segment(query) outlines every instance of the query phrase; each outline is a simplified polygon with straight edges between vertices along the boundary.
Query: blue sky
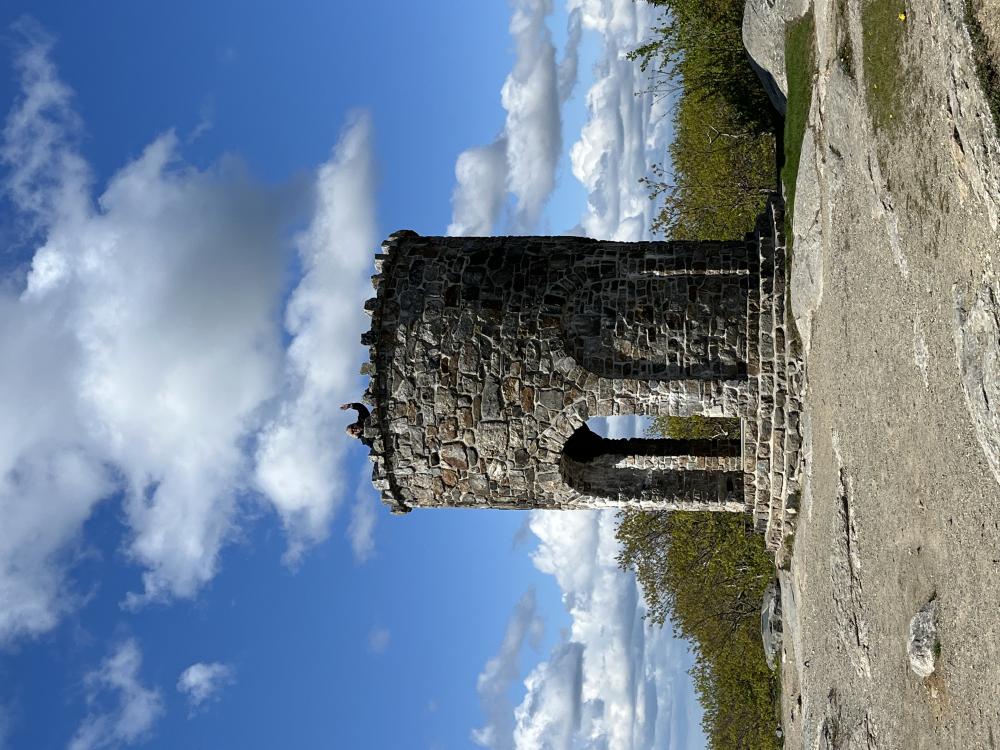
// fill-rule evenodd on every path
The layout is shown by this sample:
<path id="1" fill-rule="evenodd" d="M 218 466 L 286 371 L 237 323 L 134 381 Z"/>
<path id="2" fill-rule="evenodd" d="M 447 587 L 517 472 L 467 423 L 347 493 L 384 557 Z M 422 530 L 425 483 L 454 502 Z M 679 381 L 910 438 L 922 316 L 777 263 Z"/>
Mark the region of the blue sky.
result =
<path id="1" fill-rule="evenodd" d="M 419 512 L 395 519 L 377 505 L 363 448 L 345 439 L 339 403 L 361 394 L 361 306 L 377 241 L 399 227 L 426 233 L 580 233 L 616 239 L 644 238 L 652 207 L 637 182 L 670 139 L 667 106 L 634 94 L 643 84 L 622 53 L 640 40 L 655 16 L 633 0 L 366 2 L 77 3 L 13 0 L 0 9 L 5 75 L 0 75 L 0 103 L 6 114 L 0 163 L 0 409 L 0 729 L 0 748 L 120 747 L 665 748 L 702 746 L 685 645 L 644 625 L 636 582 L 614 566 L 613 516 L 585 513 Z"/>

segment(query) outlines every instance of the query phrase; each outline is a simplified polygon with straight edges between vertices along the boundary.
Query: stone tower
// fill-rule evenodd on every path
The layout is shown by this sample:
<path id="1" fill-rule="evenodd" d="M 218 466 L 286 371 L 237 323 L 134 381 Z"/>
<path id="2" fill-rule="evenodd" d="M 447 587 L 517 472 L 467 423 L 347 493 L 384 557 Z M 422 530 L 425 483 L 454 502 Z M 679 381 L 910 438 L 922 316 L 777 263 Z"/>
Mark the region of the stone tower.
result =
<path id="1" fill-rule="evenodd" d="M 575 508 L 630 506 L 646 509 L 755 511 L 758 527 L 765 531 L 777 511 L 771 485 L 791 474 L 784 460 L 775 468 L 776 454 L 785 447 L 786 344 L 784 334 L 784 254 L 780 235 L 781 205 L 775 198 L 750 235 L 740 241 L 615 243 L 576 237 L 425 237 L 406 231 L 392 235 L 376 258 L 375 297 L 365 304 L 373 325 L 361 341 L 370 347 L 368 402 L 373 409 L 364 434 L 374 463 L 373 482 L 396 513 L 416 507 Z M 742 419 L 742 440 L 604 439 L 585 427 L 590 417 L 630 414 L 737 417 Z"/>

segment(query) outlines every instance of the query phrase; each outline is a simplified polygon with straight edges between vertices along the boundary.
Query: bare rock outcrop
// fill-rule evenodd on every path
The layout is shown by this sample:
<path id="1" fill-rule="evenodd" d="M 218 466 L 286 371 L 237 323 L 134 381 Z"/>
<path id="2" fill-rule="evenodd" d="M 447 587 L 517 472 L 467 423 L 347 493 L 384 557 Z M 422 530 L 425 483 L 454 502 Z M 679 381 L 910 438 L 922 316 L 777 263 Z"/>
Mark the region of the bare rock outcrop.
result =
<path id="1" fill-rule="evenodd" d="M 749 54 L 753 68 L 760 78 L 773 105 L 784 116 L 786 109 L 787 83 L 784 58 L 784 32 L 786 23 L 802 16 L 808 9 L 810 0 L 748 0 L 745 7 L 742 33 L 744 44 Z"/>

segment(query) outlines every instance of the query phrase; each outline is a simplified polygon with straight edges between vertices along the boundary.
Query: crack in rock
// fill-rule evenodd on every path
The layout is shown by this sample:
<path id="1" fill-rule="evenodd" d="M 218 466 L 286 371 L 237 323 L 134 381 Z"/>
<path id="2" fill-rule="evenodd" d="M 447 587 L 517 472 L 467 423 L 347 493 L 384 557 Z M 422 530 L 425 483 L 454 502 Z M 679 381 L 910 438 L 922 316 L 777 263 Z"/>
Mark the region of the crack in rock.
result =
<path id="1" fill-rule="evenodd" d="M 909 279 L 909 268 L 907 259 L 903 252 L 900 240 L 899 227 L 892 197 L 882 172 L 873 144 L 869 144 L 867 159 L 868 174 L 874 189 L 875 198 L 874 209 L 875 217 L 881 221 L 885 229 L 888 242 L 890 246 L 894 263 L 904 279 Z"/>
<path id="2" fill-rule="evenodd" d="M 994 129 L 982 125 L 991 121 L 989 110 L 975 74 L 969 62 L 972 58 L 971 43 L 965 23 L 958 24 L 961 33 L 951 35 L 947 47 L 942 50 L 947 72 L 947 117 L 952 128 L 951 151 L 961 181 L 958 185 L 963 201 L 968 198 L 970 191 L 980 200 L 985 209 L 990 226 L 995 232 L 1000 221 L 1000 181 L 996 168 L 1000 150 Z"/>
<path id="3" fill-rule="evenodd" d="M 852 496 L 851 481 L 842 465 L 839 472 L 838 505 L 831 554 L 831 578 L 838 637 L 844 646 L 858 675 L 871 679 L 871 663 L 868 641 L 868 627 L 863 615 L 861 565 L 855 516 L 852 506 Z M 839 464 L 839 451 L 836 452 Z"/>
<path id="4" fill-rule="evenodd" d="M 813 750 L 879 750 L 878 730 L 870 711 L 865 711 L 859 720 L 855 711 L 853 718 L 845 717 L 846 711 L 836 688 L 831 688 L 829 693 L 823 719 L 819 725 L 813 745 Z"/>
<path id="5" fill-rule="evenodd" d="M 866 750 L 879 750 L 878 734 L 877 727 L 872 717 L 870 712 L 866 712 L 863 720 L 852 738 L 851 748 L 856 747 Z"/>
<path id="6" fill-rule="evenodd" d="M 832 688 L 829 693 L 826 709 L 823 720 L 817 728 L 817 733 L 814 743 L 814 750 L 835 750 L 842 747 L 840 730 L 841 718 L 841 706 L 836 688 Z"/>

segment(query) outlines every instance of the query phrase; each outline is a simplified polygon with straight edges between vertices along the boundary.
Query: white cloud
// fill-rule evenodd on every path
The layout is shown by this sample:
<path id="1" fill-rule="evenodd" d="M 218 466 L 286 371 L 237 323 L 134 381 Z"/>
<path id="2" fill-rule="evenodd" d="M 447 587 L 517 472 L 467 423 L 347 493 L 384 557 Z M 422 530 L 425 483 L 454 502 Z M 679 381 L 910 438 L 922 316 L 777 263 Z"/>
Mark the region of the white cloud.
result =
<path id="1" fill-rule="evenodd" d="M 23 89 L 6 121 L 0 146 L 6 195 L 17 209 L 22 241 L 36 247 L 25 277 L 15 272 L 0 280 L 0 518 L 0 643 L 49 630 L 76 601 L 64 582 L 84 523 L 97 503 L 120 494 L 128 531 L 127 556 L 143 568 L 143 591 L 131 594 L 128 603 L 193 595 L 217 572 L 222 546 L 239 532 L 243 506 L 256 501 L 244 477 L 254 477 L 288 529 L 290 558 L 326 534 L 342 482 L 339 467 L 346 443 L 330 409 L 360 389 L 358 331 L 363 330 L 361 303 L 367 293 L 367 265 L 374 243 L 370 123 L 361 115 L 352 121 L 330 161 L 319 169 L 314 190 L 302 183 L 273 189 L 254 182 L 239 161 L 230 157 L 203 171 L 183 164 L 173 132 L 157 137 L 140 156 L 113 175 L 95 202 L 89 168 L 75 149 L 78 125 L 69 90 L 59 79 L 49 57 L 52 40 L 25 22 L 16 61 Z M 282 348 L 281 306 L 286 274 L 295 249 L 305 274 L 284 311 L 292 346 Z M 314 215 L 306 231 L 294 239 L 290 229 L 311 207 Z"/>
<path id="2" fill-rule="evenodd" d="M 380 626 L 376 626 L 369 632 L 367 640 L 368 648 L 371 653 L 377 655 L 381 655 L 385 653 L 389 646 L 391 638 L 390 632 L 387 628 Z"/>
<path id="3" fill-rule="evenodd" d="M 508 190 L 516 203 L 510 218 L 510 231 L 521 233 L 534 229 L 555 186 L 557 165 L 562 151 L 561 106 L 571 94 L 576 78 L 580 33 L 580 13 L 570 15 L 567 43 L 562 61 L 557 63 L 555 50 L 546 21 L 552 10 L 552 0 L 513 0 L 513 13 L 509 29 L 515 44 L 515 62 L 501 89 L 501 102 L 507 114 L 502 132 L 492 144 L 465 150 L 456 161 L 457 184 L 453 198 L 453 220 L 447 231 L 453 235 L 475 235 L 490 234 L 504 207 Z"/>
<path id="4" fill-rule="evenodd" d="M 523 231 L 535 225 L 555 185 L 555 172 L 562 146 L 558 72 L 550 33 L 545 22 L 551 10 L 551 1 L 524 0 L 515 3 L 510 28 L 516 47 L 516 63 L 501 89 L 501 100 L 507 115 L 505 130 L 507 141 L 508 185 L 517 202 L 513 223 L 515 231 Z"/>
<path id="5" fill-rule="evenodd" d="M 93 706 L 111 704 L 106 710 L 92 710 L 80 725 L 68 746 L 70 750 L 95 750 L 136 743 L 148 737 L 155 722 L 163 713 L 162 698 L 157 690 L 145 687 L 140 681 L 141 652 L 135 640 L 128 640 L 119 645 L 99 668 L 85 677 L 88 701 Z"/>
<path id="6" fill-rule="evenodd" d="M 559 63 L 557 71 L 558 94 L 560 102 L 565 102 L 571 97 L 578 78 L 579 54 L 579 49 L 582 36 L 582 12 L 578 9 L 570 9 L 567 25 L 567 41 L 565 46 L 563 59 Z"/>
<path id="7" fill-rule="evenodd" d="M 330 161 L 318 171 L 316 213 L 309 228 L 297 241 L 304 275 L 287 306 L 286 327 L 294 339 L 288 350 L 288 392 L 277 418 L 265 427 L 257 455 L 256 481 L 281 514 L 290 537 L 289 558 L 294 559 L 306 545 L 325 538 L 343 480 L 339 467 L 348 442 L 330 438 L 343 433 L 340 402 L 353 400 L 360 391 L 359 370 L 363 355 L 357 336 L 368 327 L 362 303 L 372 294 L 368 276 L 376 235 L 371 121 L 366 115 L 357 114 L 346 129 Z"/>
<path id="8" fill-rule="evenodd" d="M 347 533 L 356 562 L 363 563 L 370 559 L 374 553 L 374 532 L 381 503 L 377 492 L 375 492 L 370 482 L 370 469 L 366 463 L 359 481 Z"/>
<path id="9" fill-rule="evenodd" d="M 235 682 L 235 674 L 233 669 L 228 665 L 216 662 L 209 663 L 199 662 L 186 668 L 180 675 L 176 686 L 178 691 L 186 696 L 191 707 L 195 710 L 211 699 L 217 698 L 220 691 Z"/>
<path id="10" fill-rule="evenodd" d="M 0 156 L 10 170 L 6 177 L 8 195 L 27 218 L 36 226 L 87 211 L 86 187 L 89 181 L 89 169 L 72 147 L 79 136 L 79 119 L 71 105 L 72 92 L 59 78 L 50 57 L 54 40 L 32 20 L 23 18 L 11 28 L 16 34 L 14 65 L 22 84 L 21 97 L 6 119 Z"/>
<path id="11" fill-rule="evenodd" d="M 603 42 L 603 53 L 594 72 L 595 79 L 587 93 L 588 117 L 579 138 L 569 150 L 573 174 L 588 190 L 588 208 L 581 221 L 581 232 L 594 238 L 631 241 L 647 238 L 656 205 L 649 200 L 646 188 L 638 182 L 641 177 L 648 176 L 650 164 L 665 160 L 671 134 L 670 99 L 649 94 L 649 77 L 640 72 L 636 63 L 625 58 L 626 53 L 643 42 L 656 20 L 656 10 L 651 6 L 631 0 L 569 0 L 569 6 L 582 12 L 583 29 L 601 33 Z"/>
<path id="12" fill-rule="evenodd" d="M 76 298 L 72 318 L 83 349 L 80 394 L 96 449 L 122 469 L 127 488 L 126 512 L 133 534 L 131 556 L 146 568 L 144 595 L 132 601 L 192 595 L 217 572 L 219 549 L 234 530 L 237 493 L 249 465 L 240 444 L 253 430 L 257 413 L 279 388 L 280 339 L 274 321 L 283 267 L 280 200 L 247 181 L 238 165 L 224 165 L 211 174 L 174 169 L 176 140 L 171 133 L 154 141 L 138 160 L 117 173 L 99 202 L 103 212 L 86 218 L 76 229 L 83 241 L 64 254 L 68 265 L 77 266 L 69 289 Z"/>
<path id="13" fill-rule="evenodd" d="M 647 239 L 656 208 L 639 179 L 649 175 L 649 164 L 665 160 L 671 135 L 670 98 L 649 93 L 650 77 L 625 55 L 641 43 L 657 20 L 657 8 L 634 0 L 567 0 L 568 30 L 563 59 L 557 64 L 546 20 L 552 9 L 551 0 L 516 0 L 510 28 L 516 47 L 516 61 L 502 88 L 502 102 L 507 114 L 502 132 L 492 144 L 463 151 L 457 161 L 452 223 L 447 232 L 454 235 L 490 235 L 503 213 L 510 193 L 516 203 L 504 229 L 516 233 L 532 232 L 556 184 L 556 171 L 561 153 L 561 106 L 570 96 L 577 77 L 578 53 L 582 32 L 599 33 L 603 49 L 586 96 L 588 114 L 584 127 L 569 153 L 572 172 L 588 192 L 587 208 L 578 226 L 568 231 L 601 239 L 628 241 Z"/>
<path id="14" fill-rule="evenodd" d="M 523 647 L 527 640 L 537 647 L 544 627 L 543 622 L 536 612 L 536 597 L 533 589 L 527 591 L 518 602 L 508 622 L 499 653 L 488 661 L 478 678 L 477 689 L 483 711 L 487 718 L 486 725 L 472 731 L 472 738 L 477 744 L 497 750 L 510 750 L 513 746 L 513 708 L 509 695 L 510 689 L 520 677 L 520 660 Z"/>
<path id="15" fill-rule="evenodd" d="M 185 139 L 186 143 L 193 143 L 209 132 L 214 128 L 214 121 L 215 117 L 214 112 L 215 107 L 213 98 L 209 97 L 204 100 L 200 108 L 199 115 L 199 119 L 195 126 Z"/>
<path id="16" fill-rule="evenodd" d="M 506 195 L 507 168 L 507 140 L 502 136 L 490 145 L 468 149 L 459 155 L 455 169 L 457 184 L 453 197 L 453 219 L 447 230 L 449 235 L 480 236 L 490 235 L 503 207 Z"/>
<path id="17" fill-rule="evenodd" d="M 556 647 L 548 660 L 537 665 L 525 680 L 526 696 L 515 712 L 516 725 L 513 734 L 513 746 L 521 750 L 569 750 L 575 746 L 602 748 L 607 747 L 606 738 L 589 736 L 581 731 L 580 718 L 582 703 L 581 688 L 585 647 L 579 643 L 567 641 Z M 582 741 L 597 740 L 591 744 L 574 744 L 576 736 Z"/>
<path id="18" fill-rule="evenodd" d="M 572 619 L 571 625 L 548 659 L 534 668 L 525 680 L 526 695 L 514 714 L 513 746 L 519 750 L 541 750 L 545 748 L 580 748 L 608 750 L 638 750 L 701 746 L 704 741 L 699 730 L 700 712 L 686 673 L 692 662 L 685 643 L 674 639 L 669 631 L 649 626 L 643 619 L 645 609 L 635 576 L 617 568 L 616 518 L 614 512 L 537 512 L 531 514 L 531 529 L 540 542 L 532 557 L 538 569 L 555 577 L 563 593 L 563 601 Z"/>
<path id="19" fill-rule="evenodd" d="M 633 574 L 621 571 L 617 565 L 616 517 L 614 512 L 536 512 L 529 514 L 530 531 L 539 542 L 532 556 L 536 568 L 555 577 L 571 621 L 546 659 L 533 667 L 523 681 L 524 697 L 516 708 L 511 705 L 511 689 L 519 679 L 523 642 L 539 635 L 541 626 L 532 591 L 520 600 L 510 619 L 500 651 L 487 664 L 479 678 L 478 693 L 487 722 L 472 734 L 478 744 L 498 750 L 663 750 L 704 746 L 700 725 L 701 712 L 686 673 L 693 661 L 686 644 L 673 638 L 669 630 L 647 626 L 641 592 Z"/>

